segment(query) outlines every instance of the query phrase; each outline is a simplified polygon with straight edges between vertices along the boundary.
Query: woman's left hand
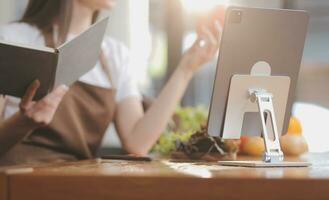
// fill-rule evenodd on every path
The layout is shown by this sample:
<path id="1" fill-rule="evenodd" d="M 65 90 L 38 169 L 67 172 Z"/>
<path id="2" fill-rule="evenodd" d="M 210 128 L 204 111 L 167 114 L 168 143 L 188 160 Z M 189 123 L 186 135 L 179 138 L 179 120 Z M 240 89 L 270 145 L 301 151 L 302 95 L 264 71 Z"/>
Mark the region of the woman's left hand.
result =
<path id="1" fill-rule="evenodd" d="M 198 69 L 204 64 L 210 61 L 214 57 L 218 50 L 221 37 L 222 29 L 219 22 L 215 21 L 215 32 L 206 27 L 205 26 L 201 28 L 198 34 L 198 38 L 197 39 L 192 46 L 192 47 L 185 52 L 182 59 L 180 63 L 180 66 L 192 72 L 196 71 Z"/>

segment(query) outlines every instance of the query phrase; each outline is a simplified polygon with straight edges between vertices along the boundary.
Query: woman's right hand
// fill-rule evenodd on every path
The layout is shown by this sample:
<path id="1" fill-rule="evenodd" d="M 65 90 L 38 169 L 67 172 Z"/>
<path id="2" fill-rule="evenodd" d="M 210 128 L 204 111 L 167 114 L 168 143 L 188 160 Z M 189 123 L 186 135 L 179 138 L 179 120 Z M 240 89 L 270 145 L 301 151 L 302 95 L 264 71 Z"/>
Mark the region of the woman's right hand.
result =
<path id="1" fill-rule="evenodd" d="M 68 87 L 64 85 L 59 86 L 46 96 L 40 100 L 38 101 L 33 101 L 33 99 L 37 91 L 40 86 L 40 82 L 36 79 L 29 87 L 26 92 L 20 103 L 20 113 L 24 116 L 26 117 L 38 126 L 48 125 L 52 120 L 57 109 L 64 96 L 68 90 Z"/>

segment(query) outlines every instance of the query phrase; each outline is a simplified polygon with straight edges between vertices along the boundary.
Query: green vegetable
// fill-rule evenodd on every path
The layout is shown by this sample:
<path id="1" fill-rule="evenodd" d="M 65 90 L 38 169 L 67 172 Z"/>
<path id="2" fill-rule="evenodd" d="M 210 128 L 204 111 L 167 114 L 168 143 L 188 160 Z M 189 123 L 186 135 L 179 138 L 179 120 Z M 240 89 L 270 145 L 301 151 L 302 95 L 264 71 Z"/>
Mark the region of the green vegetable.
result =
<path id="1" fill-rule="evenodd" d="M 202 106 L 192 107 L 177 108 L 172 120 L 151 151 L 160 153 L 162 155 L 167 155 L 176 150 L 176 141 L 179 140 L 184 142 L 188 140 L 194 133 L 200 129 L 201 125 L 205 124 L 207 120 L 207 113 L 208 113 L 206 108 Z"/>

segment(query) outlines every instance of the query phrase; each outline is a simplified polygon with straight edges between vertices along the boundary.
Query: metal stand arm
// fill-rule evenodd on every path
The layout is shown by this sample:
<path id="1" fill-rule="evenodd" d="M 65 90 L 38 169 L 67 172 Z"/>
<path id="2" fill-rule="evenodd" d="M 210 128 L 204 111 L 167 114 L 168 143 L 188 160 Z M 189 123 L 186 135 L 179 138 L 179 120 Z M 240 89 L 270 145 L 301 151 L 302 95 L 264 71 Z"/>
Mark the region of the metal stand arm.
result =
<path id="1" fill-rule="evenodd" d="M 273 95 L 265 90 L 259 89 L 252 89 L 254 90 L 249 90 L 250 97 L 252 102 L 257 102 L 262 125 L 262 130 L 263 128 L 262 134 L 264 141 L 265 147 L 265 151 L 263 157 L 263 161 L 272 163 L 277 162 L 282 162 L 284 159 L 284 155 L 282 151 L 281 150 L 276 120 L 272 98 L 273 100 Z M 270 132 L 273 133 L 273 138 L 269 137 L 269 131 L 267 126 L 266 125 L 266 119 L 270 119 L 270 121 L 272 129 Z"/>

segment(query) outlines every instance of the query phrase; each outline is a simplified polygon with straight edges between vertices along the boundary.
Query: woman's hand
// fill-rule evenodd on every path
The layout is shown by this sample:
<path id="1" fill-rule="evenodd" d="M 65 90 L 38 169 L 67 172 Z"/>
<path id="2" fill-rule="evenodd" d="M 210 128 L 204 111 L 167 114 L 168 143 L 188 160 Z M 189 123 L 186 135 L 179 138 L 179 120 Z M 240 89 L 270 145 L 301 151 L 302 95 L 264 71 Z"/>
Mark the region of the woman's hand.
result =
<path id="1" fill-rule="evenodd" d="M 29 87 L 21 101 L 20 106 L 20 112 L 18 112 L 9 118 L 0 123 L 0 156 L 5 153 L 11 148 L 25 137 L 32 131 L 41 126 L 49 124 L 53 118 L 58 106 L 68 89 L 66 86 L 60 86 L 46 96 L 42 99 L 36 102 L 32 101 L 38 88 L 40 87 L 40 81 L 34 81 Z"/>
<path id="2" fill-rule="evenodd" d="M 217 21 L 215 21 L 215 31 L 208 28 L 204 26 L 199 29 L 198 33 L 198 37 L 190 49 L 186 51 L 180 63 L 180 67 L 182 67 L 186 70 L 193 72 L 200 68 L 199 67 L 208 62 L 214 57 L 218 50 L 219 45 L 221 36 L 222 30 L 220 23 Z"/>
<path id="3" fill-rule="evenodd" d="M 57 109 L 64 96 L 68 90 L 67 86 L 63 85 L 60 86 L 56 88 L 50 93 L 42 99 L 38 101 L 32 101 L 37 91 L 40 86 L 40 82 L 37 80 L 30 85 L 21 101 L 20 106 L 20 113 L 26 117 L 31 121 L 37 125 L 40 126 L 49 124 L 52 120 Z"/>

